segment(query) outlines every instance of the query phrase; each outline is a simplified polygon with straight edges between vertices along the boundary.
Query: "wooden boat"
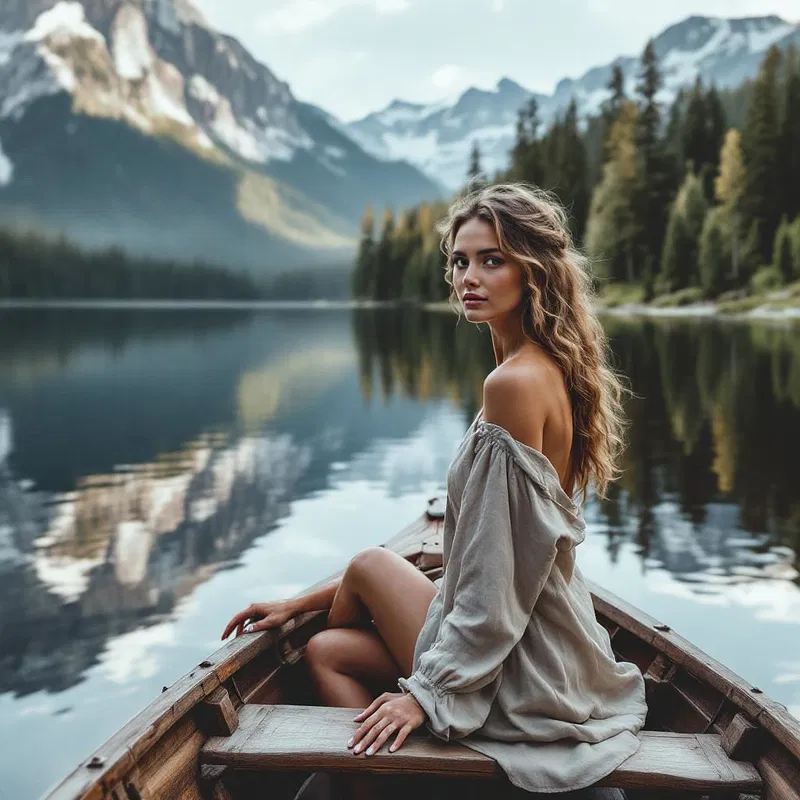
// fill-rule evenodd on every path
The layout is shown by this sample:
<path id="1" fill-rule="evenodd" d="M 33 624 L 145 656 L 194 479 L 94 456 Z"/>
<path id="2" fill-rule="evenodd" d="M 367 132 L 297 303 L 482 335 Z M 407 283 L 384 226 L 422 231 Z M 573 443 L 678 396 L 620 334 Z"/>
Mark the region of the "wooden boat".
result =
<path id="1" fill-rule="evenodd" d="M 52 800 L 170 800 L 332 797 L 349 780 L 371 781 L 379 796 L 489 797 L 526 795 L 510 785 L 493 761 L 457 743 L 442 743 L 419 730 L 394 754 L 384 748 L 373 757 L 355 756 L 345 744 L 355 726 L 352 710 L 315 707 L 304 665 L 304 647 L 311 636 L 325 627 L 325 612 L 314 612 L 292 619 L 279 630 L 242 636 L 229 642 L 175 683 L 76 768 L 47 796 Z M 776 800 L 800 799 L 800 724 L 787 710 L 665 626 L 599 587 L 591 586 L 597 617 L 609 633 L 618 658 L 636 663 L 646 680 L 649 712 L 640 750 L 601 784 L 624 789 L 629 798 L 697 797 L 728 798 L 759 796 Z M 441 575 L 441 501 L 433 501 L 424 515 L 385 545 L 402 554 L 433 579 Z"/>

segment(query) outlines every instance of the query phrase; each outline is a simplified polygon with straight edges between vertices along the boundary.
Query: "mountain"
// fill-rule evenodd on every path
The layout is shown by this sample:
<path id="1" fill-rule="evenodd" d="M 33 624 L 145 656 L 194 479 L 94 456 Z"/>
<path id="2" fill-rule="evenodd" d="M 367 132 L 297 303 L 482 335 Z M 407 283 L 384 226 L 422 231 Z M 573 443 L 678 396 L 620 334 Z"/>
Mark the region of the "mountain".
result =
<path id="1" fill-rule="evenodd" d="M 366 204 L 403 206 L 440 195 L 440 187 L 410 164 L 376 157 L 365 151 L 321 110 L 295 100 L 290 89 L 234 39 L 214 32 L 188 0 L 5 0 L 0 9 L 0 222 L 64 233 L 83 244 L 93 246 L 120 245 L 138 254 L 205 260 L 272 274 L 289 267 L 348 261 L 354 249 L 358 221 Z"/>
<path id="2" fill-rule="evenodd" d="M 376 157 L 387 159 L 406 159 L 449 188 L 456 189 L 464 184 L 472 143 L 478 141 L 484 170 L 490 174 L 507 166 L 509 149 L 513 146 L 518 108 L 532 95 L 538 101 L 541 121 L 547 126 L 575 98 L 582 116 L 597 113 L 609 93 L 606 87 L 616 64 L 623 68 L 628 96 L 634 93 L 640 67 L 639 56 L 622 56 L 605 65 L 594 67 L 577 79 L 566 78 L 560 81 L 551 95 L 535 94 L 504 77 L 493 90 L 468 89 L 456 101 L 425 105 L 396 100 L 384 109 L 345 125 L 352 138 Z M 680 88 L 692 85 L 697 76 L 722 88 L 735 87 L 755 75 L 766 50 L 775 43 L 784 50 L 792 43 L 800 46 L 800 27 L 775 15 L 754 18 L 730 19 L 692 16 L 664 30 L 653 40 L 665 82 L 658 100 L 671 103 Z"/>

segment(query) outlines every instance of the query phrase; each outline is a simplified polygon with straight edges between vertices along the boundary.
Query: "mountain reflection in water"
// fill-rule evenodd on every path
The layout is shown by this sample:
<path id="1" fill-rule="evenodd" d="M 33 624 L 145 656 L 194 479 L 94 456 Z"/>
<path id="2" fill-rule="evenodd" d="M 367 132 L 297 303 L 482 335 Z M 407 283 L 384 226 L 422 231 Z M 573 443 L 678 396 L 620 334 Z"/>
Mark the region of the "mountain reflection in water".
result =
<path id="1" fill-rule="evenodd" d="M 216 648 L 223 621 L 247 602 L 293 593 L 343 565 L 361 547 L 380 542 L 420 513 L 428 495 L 442 485 L 452 452 L 480 406 L 482 380 L 494 365 L 488 333 L 439 312 L 309 310 L 0 310 L 0 668 L 0 734 L 7 745 L 0 755 L 0 772 L 13 797 L 38 795 L 168 684 Z M 661 619 L 800 714 L 800 582 L 794 556 L 800 545 L 800 504 L 794 479 L 800 435 L 800 338 L 795 327 L 698 321 L 635 321 L 607 318 L 616 363 L 637 395 L 625 402 L 631 423 L 621 479 L 603 502 L 591 496 L 585 509 L 589 532 L 578 559 L 584 573 Z M 36 744 L 54 754 L 45 766 L 24 763 Z"/>

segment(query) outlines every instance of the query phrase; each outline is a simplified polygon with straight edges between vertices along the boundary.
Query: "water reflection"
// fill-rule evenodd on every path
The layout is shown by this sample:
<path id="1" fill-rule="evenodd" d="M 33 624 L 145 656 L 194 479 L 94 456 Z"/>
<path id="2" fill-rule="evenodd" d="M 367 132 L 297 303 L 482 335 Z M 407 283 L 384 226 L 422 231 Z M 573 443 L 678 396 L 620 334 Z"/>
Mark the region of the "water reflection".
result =
<path id="1" fill-rule="evenodd" d="M 634 395 L 626 399 L 626 413 L 631 421 L 623 464 L 624 475 L 600 506 L 607 530 L 607 543 L 612 559 L 622 541 L 635 540 L 645 564 L 663 566 L 678 579 L 697 586 L 697 591 L 710 592 L 716 586 L 762 577 L 798 580 L 793 554 L 800 549 L 800 502 L 793 479 L 800 442 L 800 339 L 797 328 L 698 321 L 644 321 L 610 317 L 605 320 L 618 369 L 627 376 Z M 354 329 L 359 348 L 362 392 L 370 399 L 378 387 L 384 399 L 398 392 L 422 400 L 445 398 L 463 408 L 467 420 L 473 418 L 481 403 L 481 380 L 494 365 L 488 331 L 464 324 L 454 332 L 451 315 L 404 312 L 374 314 L 362 311 L 354 316 Z"/>
<path id="2" fill-rule="evenodd" d="M 439 312 L 292 310 L 274 311 L 0 311 L 0 675 L 0 733 L 20 742 L 0 755 L 0 771 L 15 797 L 35 796 L 174 679 L 215 648 L 218 629 L 232 612 L 253 599 L 285 596 L 330 573 L 361 547 L 379 542 L 417 515 L 428 492 L 442 481 L 453 450 L 481 404 L 481 384 L 494 365 L 489 333 Z M 664 620 L 800 713 L 800 582 L 793 556 L 800 546 L 800 502 L 794 485 L 800 432 L 800 339 L 797 328 L 673 321 L 643 322 L 607 319 L 618 367 L 629 376 L 635 396 L 626 402 L 631 423 L 622 479 L 603 503 L 592 497 L 585 511 L 591 532 L 580 555 L 583 572 Z M 19 756 L 37 743 L 59 753 L 47 769 L 29 770 Z M 758 635 L 758 653 L 740 644 Z"/>

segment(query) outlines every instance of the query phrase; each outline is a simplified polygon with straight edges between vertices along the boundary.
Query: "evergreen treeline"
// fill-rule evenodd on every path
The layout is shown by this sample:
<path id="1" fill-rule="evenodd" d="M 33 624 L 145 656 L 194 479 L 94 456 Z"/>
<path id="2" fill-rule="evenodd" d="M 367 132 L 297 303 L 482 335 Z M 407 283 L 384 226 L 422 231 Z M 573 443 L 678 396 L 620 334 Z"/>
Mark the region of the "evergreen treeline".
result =
<path id="1" fill-rule="evenodd" d="M 253 299 L 261 297 L 261 291 L 250 277 L 220 268 L 201 264 L 185 265 L 174 262 L 136 259 L 117 248 L 94 252 L 84 251 L 63 239 L 53 240 L 34 233 L 21 233 L 0 229 L 0 298 L 73 299 Z"/>
<path id="2" fill-rule="evenodd" d="M 608 87 L 611 94 L 598 116 L 591 117 L 580 128 L 575 101 L 543 131 L 534 98 L 520 110 L 509 169 L 494 176 L 494 181 L 525 181 L 553 191 L 570 211 L 574 238 L 593 259 L 600 284 L 623 283 L 640 289 L 643 300 L 670 294 L 689 300 L 775 288 L 800 279 L 800 57 L 793 47 L 784 52 L 773 46 L 765 56 L 756 79 L 733 91 L 720 92 L 698 79 L 691 89 L 681 91 L 670 108 L 664 110 L 657 99 L 662 81 L 652 41 L 644 49 L 638 81 L 628 97 L 622 70 L 616 66 Z M 443 279 L 444 262 L 433 227 L 449 204 L 424 204 L 395 216 L 388 208 L 377 225 L 371 208 L 363 216 L 361 241 L 351 286 L 355 297 L 379 300 L 433 301 L 447 299 L 448 288 Z M 481 175 L 478 143 L 473 144 L 467 176 L 473 181 Z"/>

